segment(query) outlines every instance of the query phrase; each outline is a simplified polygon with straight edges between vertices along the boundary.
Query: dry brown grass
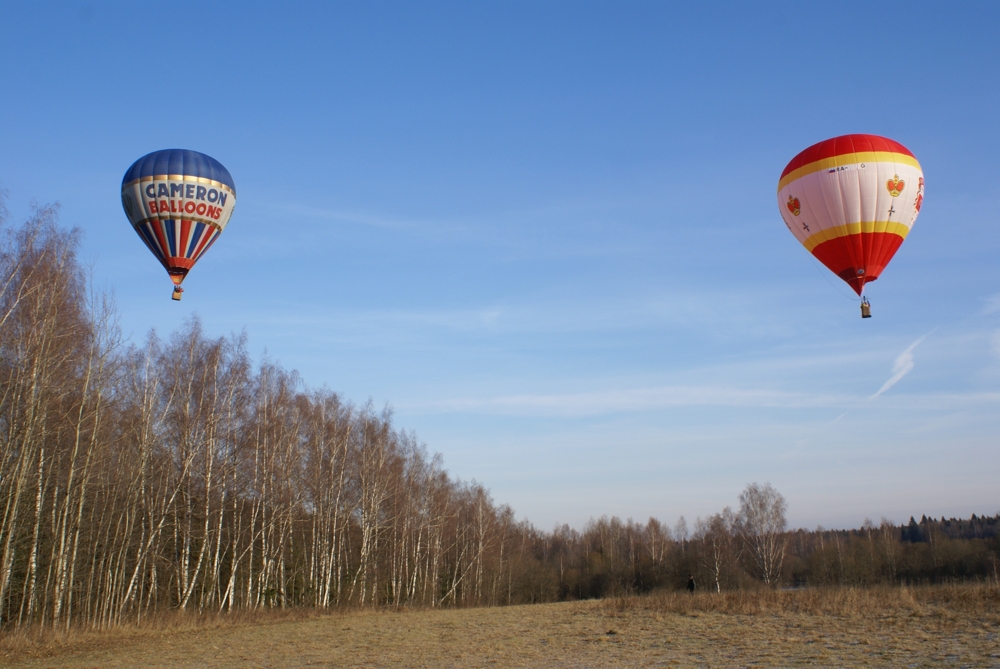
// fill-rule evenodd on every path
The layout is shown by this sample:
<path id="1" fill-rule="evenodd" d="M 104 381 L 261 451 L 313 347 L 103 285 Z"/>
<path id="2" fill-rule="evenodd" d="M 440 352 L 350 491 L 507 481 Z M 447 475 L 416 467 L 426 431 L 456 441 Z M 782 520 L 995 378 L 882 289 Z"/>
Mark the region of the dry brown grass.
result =
<path id="1" fill-rule="evenodd" d="M 649 595 L 613 598 L 605 601 L 612 612 L 637 608 L 680 614 L 696 612 L 712 612 L 731 615 L 796 614 L 835 616 L 871 616 L 928 615 L 945 612 L 953 614 L 974 615 L 996 614 L 1000 609 L 1000 588 L 992 584 L 956 584 L 912 587 L 894 587 L 884 586 L 868 588 L 839 587 L 786 590 L 759 589 L 714 593 L 660 592 Z"/>
<path id="2" fill-rule="evenodd" d="M 0 665 L 29 668 L 140 667 L 541 667 L 838 667 L 1000 667 L 1000 591 L 978 585 L 903 589 L 766 591 L 714 594 L 664 593 L 643 597 L 487 609 L 341 612 L 327 614 L 299 611 L 230 616 L 167 616 L 135 628 L 4 639 Z"/>
<path id="3" fill-rule="evenodd" d="M 64 652 L 120 646 L 175 634 L 188 634 L 248 626 L 258 626 L 315 619 L 331 613 L 313 609 L 268 609 L 256 611 L 238 611 L 230 613 L 178 611 L 159 612 L 129 623 L 102 628 L 76 627 L 69 629 L 36 626 L 0 633 L 0 666 L 5 666 L 7 662 L 33 657 L 37 658 L 55 656 Z M 350 615 L 353 611 L 340 611 L 338 615 Z"/>

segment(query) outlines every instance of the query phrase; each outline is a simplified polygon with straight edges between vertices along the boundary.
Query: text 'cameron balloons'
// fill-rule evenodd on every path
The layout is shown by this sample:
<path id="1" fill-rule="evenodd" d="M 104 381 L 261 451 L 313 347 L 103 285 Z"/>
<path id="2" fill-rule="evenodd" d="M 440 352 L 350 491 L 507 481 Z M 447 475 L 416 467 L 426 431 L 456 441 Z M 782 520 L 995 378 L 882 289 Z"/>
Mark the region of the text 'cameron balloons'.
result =
<path id="1" fill-rule="evenodd" d="M 225 228 L 234 210 L 236 199 L 234 182 L 228 170 L 216 160 L 200 152 L 178 149 L 168 149 L 151 153 L 137 160 L 126 172 L 122 184 L 122 205 L 133 227 L 143 241 L 166 269 L 175 286 L 172 299 L 179 300 L 182 292 L 180 285 L 191 268 L 216 240 Z"/>
<path id="2" fill-rule="evenodd" d="M 792 234 L 819 260 L 861 295 L 866 283 L 876 280 L 907 236 L 920 210 L 924 195 L 924 179 L 920 165 L 911 152 L 898 142 L 875 135 L 856 134 L 837 137 L 816 144 L 799 153 L 785 168 L 779 180 L 777 198 L 782 217 Z"/>

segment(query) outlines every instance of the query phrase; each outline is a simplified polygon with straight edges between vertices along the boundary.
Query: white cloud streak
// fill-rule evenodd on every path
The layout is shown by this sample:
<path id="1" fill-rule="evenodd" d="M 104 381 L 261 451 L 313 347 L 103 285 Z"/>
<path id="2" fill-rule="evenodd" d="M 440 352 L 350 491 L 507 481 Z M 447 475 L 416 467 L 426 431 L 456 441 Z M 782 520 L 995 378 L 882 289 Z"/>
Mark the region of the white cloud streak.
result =
<path id="1" fill-rule="evenodd" d="M 913 353 L 916 348 L 931 332 L 921 336 L 902 352 L 898 355 L 893 364 L 892 375 L 870 399 L 875 399 L 891 388 L 897 383 L 914 368 L 914 358 Z"/>
<path id="2" fill-rule="evenodd" d="M 608 414 L 680 407 L 715 406 L 792 408 L 840 406 L 857 403 L 857 398 L 848 396 L 798 393 L 760 389 L 744 389 L 716 386 L 663 386 L 592 392 L 542 395 L 526 394 L 479 399 L 469 398 L 445 400 L 424 404 L 421 408 L 445 412 L 473 412 L 530 415 L 551 415 L 574 416 Z"/>
<path id="3" fill-rule="evenodd" d="M 987 315 L 1000 312 L 1000 293 L 997 293 L 986 299 L 986 304 L 980 314 L 981 315 Z"/>
<path id="4" fill-rule="evenodd" d="M 799 410 L 813 408 L 863 409 L 867 400 L 864 396 L 830 393 L 811 393 L 719 386 L 672 385 L 666 386 L 561 394 L 523 394 L 484 398 L 461 398 L 399 403 L 397 409 L 418 413 L 454 413 L 562 417 L 594 416 L 690 407 L 724 407 Z M 1000 392 L 895 396 L 893 406 L 917 411 L 950 410 L 958 406 L 965 407 L 975 404 L 1000 404 Z M 846 416 L 844 411 L 833 422 L 837 422 Z"/>

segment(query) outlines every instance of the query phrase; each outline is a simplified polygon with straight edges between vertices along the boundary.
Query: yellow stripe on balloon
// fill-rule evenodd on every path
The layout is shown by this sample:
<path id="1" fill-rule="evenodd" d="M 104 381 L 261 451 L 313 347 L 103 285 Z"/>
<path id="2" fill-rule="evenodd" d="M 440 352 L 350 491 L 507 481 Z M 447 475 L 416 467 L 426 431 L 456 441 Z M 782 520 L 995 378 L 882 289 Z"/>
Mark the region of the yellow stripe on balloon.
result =
<path id="1" fill-rule="evenodd" d="M 828 170 L 838 167 L 863 163 L 890 163 L 905 164 L 921 170 L 919 163 L 914 157 L 904 154 L 892 152 L 875 152 L 868 151 L 847 153 L 815 161 L 802 166 L 785 175 L 779 182 L 778 191 L 788 184 L 808 174 L 823 170 Z"/>
<path id="2" fill-rule="evenodd" d="M 886 233 L 895 234 L 905 239 L 910 229 L 907 225 L 892 221 L 867 221 L 836 226 L 822 230 L 808 237 L 803 243 L 807 250 L 812 252 L 815 247 L 824 242 L 846 236 L 865 233 Z"/>

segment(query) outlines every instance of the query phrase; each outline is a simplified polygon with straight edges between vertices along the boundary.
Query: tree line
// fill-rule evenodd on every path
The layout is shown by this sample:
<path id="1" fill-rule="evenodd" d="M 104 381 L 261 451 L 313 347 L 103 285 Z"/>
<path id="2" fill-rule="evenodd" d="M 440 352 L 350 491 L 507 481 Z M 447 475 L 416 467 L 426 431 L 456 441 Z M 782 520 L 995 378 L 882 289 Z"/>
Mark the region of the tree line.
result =
<path id="1" fill-rule="evenodd" d="M 483 484 L 454 480 L 414 434 L 394 428 L 391 410 L 350 403 L 329 390 L 308 390 L 296 375 L 267 360 L 253 364 L 244 337 L 211 338 L 193 321 L 165 339 L 153 333 L 140 343 L 125 342 L 117 328 L 115 306 L 107 296 L 92 292 L 76 255 L 79 233 L 59 227 L 55 207 L 41 207 L 21 227 L 0 229 L 0 626 L 107 626 L 138 620 L 160 610 L 224 611 L 270 607 L 427 606 L 500 605 L 593 597 L 683 586 L 691 576 L 703 587 L 718 589 L 799 583 L 865 583 L 952 578 L 996 578 L 999 548 L 996 519 L 973 519 L 973 536 L 955 536 L 947 522 L 923 520 L 918 533 L 886 523 L 851 531 L 787 532 L 784 499 L 769 485 L 749 484 L 740 497 L 740 508 L 697 520 L 690 535 L 683 519 L 672 529 L 652 518 L 645 524 L 604 517 L 577 531 L 566 526 L 544 533 L 493 500 Z"/>
<path id="2" fill-rule="evenodd" d="M 276 606 L 461 605 L 513 602 L 520 557 L 533 533 L 509 508 L 494 503 L 483 485 L 454 481 L 413 435 L 393 428 L 391 411 L 353 405 L 327 390 L 307 391 L 296 375 L 268 361 L 253 366 L 243 337 L 208 338 L 195 320 L 165 340 L 152 333 L 142 344 L 125 343 L 116 327 L 114 305 L 105 297 L 88 293 L 86 278 L 75 255 L 79 233 L 59 228 L 53 208 L 41 208 L 22 228 L 4 230 L 0 246 L 0 621 L 5 625 L 113 625 L 159 609 L 226 610 Z"/>

